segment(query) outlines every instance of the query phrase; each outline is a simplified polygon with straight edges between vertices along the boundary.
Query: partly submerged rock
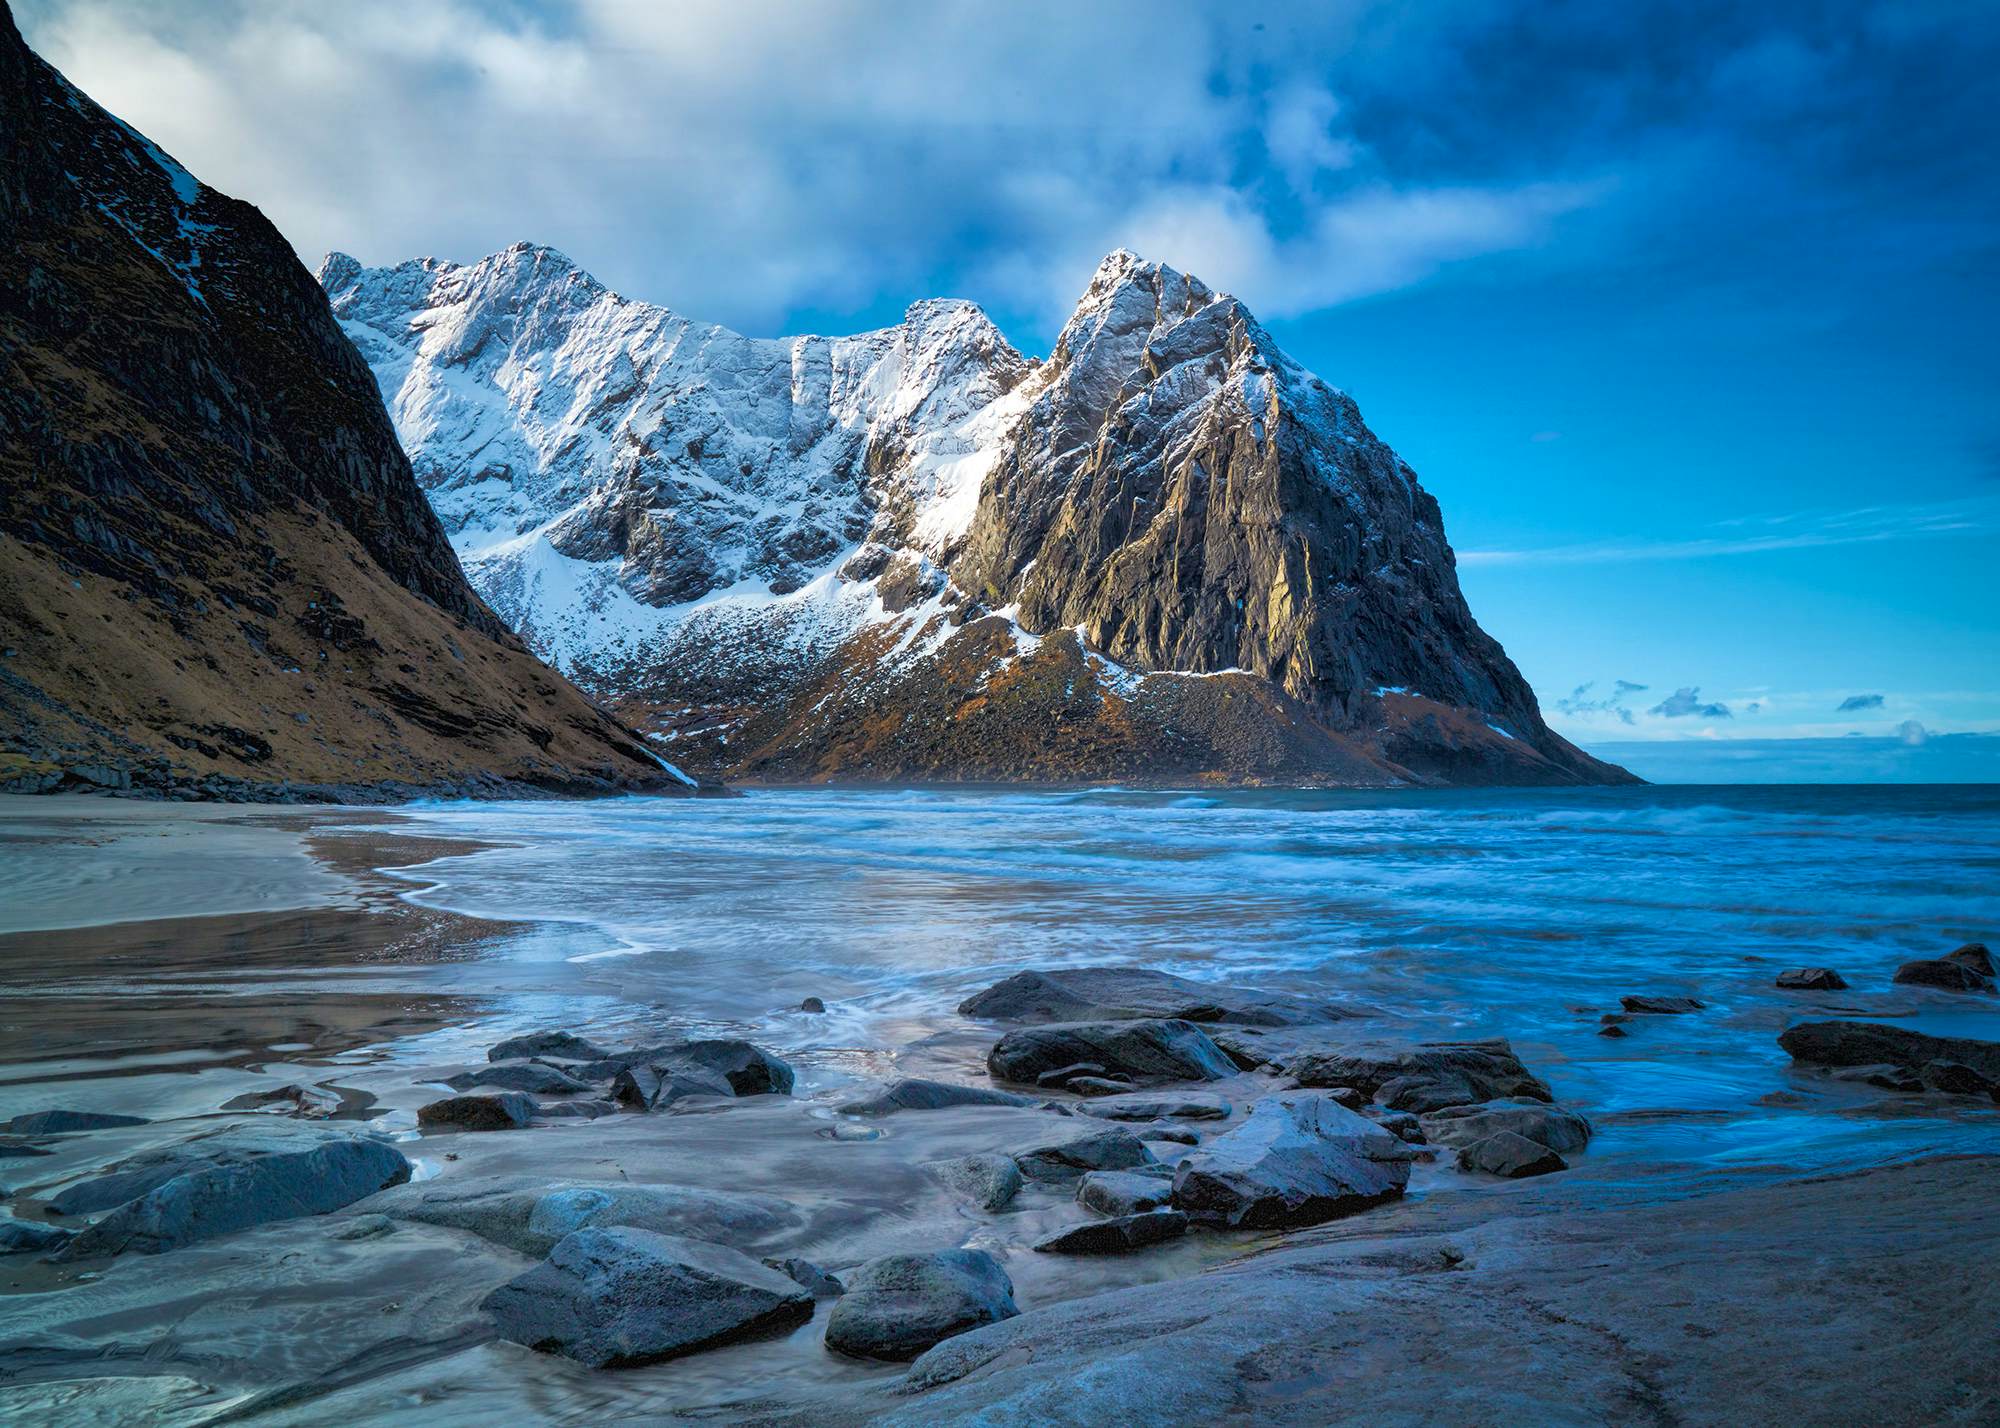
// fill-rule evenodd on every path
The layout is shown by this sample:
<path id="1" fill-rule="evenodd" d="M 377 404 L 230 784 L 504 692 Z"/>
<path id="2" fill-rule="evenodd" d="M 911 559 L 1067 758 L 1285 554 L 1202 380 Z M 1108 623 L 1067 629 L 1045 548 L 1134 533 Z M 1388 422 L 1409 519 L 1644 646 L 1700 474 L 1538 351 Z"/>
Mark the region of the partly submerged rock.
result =
<path id="1" fill-rule="evenodd" d="M 766 1258 L 763 1262 L 766 1266 L 784 1275 L 817 1299 L 838 1297 L 846 1291 L 841 1280 L 812 1261 L 796 1257 Z"/>
<path id="2" fill-rule="evenodd" d="M 1827 968 L 1813 967 L 1791 969 L 1781 972 L 1774 983 L 1778 989 L 1817 991 L 1844 990 L 1850 985 L 1838 972 Z"/>
<path id="3" fill-rule="evenodd" d="M 702 1096 L 734 1097 L 735 1093 L 730 1084 L 721 1074 L 709 1068 L 685 1063 L 679 1066 L 642 1063 L 622 1069 L 612 1081 L 611 1096 L 617 1104 L 632 1110 L 651 1111 L 690 1098 Z"/>
<path id="4" fill-rule="evenodd" d="M 826 1012 L 826 1005 L 821 998 L 814 996 L 808 996 L 800 1003 L 799 1011 L 810 1014 L 819 1014 Z"/>
<path id="5" fill-rule="evenodd" d="M 1171 1209 L 1159 1209 L 1088 1222 L 1057 1232 L 1032 1246 L 1037 1252 L 1084 1255 L 1124 1253 L 1179 1237 L 1187 1231 L 1190 1223 L 1187 1214 Z"/>
<path id="6" fill-rule="evenodd" d="M 52 1135 L 148 1124 L 148 1118 L 135 1116 L 63 1109 L 51 1109 L 45 1111 L 16 1115 L 4 1127 L 9 1133 L 19 1135 Z"/>
<path id="7" fill-rule="evenodd" d="M 998 1211 L 1011 1202 L 1023 1187 L 1024 1175 L 1012 1156 L 995 1153 L 981 1153 L 933 1163 L 930 1168 L 948 1185 L 989 1212 Z"/>
<path id="8" fill-rule="evenodd" d="M 574 1075 L 589 1080 L 608 1080 L 633 1067 L 647 1065 L 698 1079 L 718 1076 L 735 1096 L 791 1093 L 795 1078 L 790 1065 L 744 1040 L 723 1038 L 679 1041 L 634 1048 L 568 1068 Z"/>
<path id="9" fill-rule="evenodd" d="M 1504 1130 L 1558 1152 L 1572 1152 L 1585 1148 L 1592 1134 L 1588 1121 L 1571 1111 L 1538 1102 L 1495 1102 L 1472 1106 L 1447 1108 L 1422 1117 L 1422 1124 L 1429 1142 L 1461 1148 Z"/>
<path id="10" fill-rule="evenodd" d="M 527 1127 L 537 1110 L 534 1100 L 523 1092 L 509 1092 L 462 1094 L 432 1102 L 420 1108 L 417 1114 L 419 1127 L 431 1130 L 491 1131 Z"/>
<path id="11" fill-rule="evenodd" d="M 1627 1013 L 1657 1015 L 1686 1014 L 1705 1009 L 1706 1003 L 1693 997 L 1664 995 L 1628 995 L 1621 997 L 1621 1004 Z"/>
<path id="12" fill-rule="evenodd" d="M 266 1111 L 307 1119 L 322 1119 L 330 1117 L 342 1107 L 342 1098 L 339 1093 L 320 1087 L 293 1083 L 266 1090 L 243 1093 L 223 1103 L 221 1109 L 225 1111 Z"/>
<path id="13" fill-rule="evenodd" d="M 1075 1107 L 1080 1113 L 1097 1118 L 1122 1121 L 1147 1121 L 1161 1119 L 1182 1119 L 1205 1120 L 1226 1119 L 1231 1113 L 1231 1103 L 1217 1095 L 1199 1092 L 1119 1094 L 1095 1099 Z"/>
<path id="14" fill-rule="evenodd" d="M 825 1332 L 826 1347 L 851 1356 L 890 1361 L 909 1361 L 944 1339 L 1017 1315 L 1012 1283 L 998 1261 L 985 1251 L 958 1249 L 931 1254 L 898 1254 L 871 1260 L 846 1277 L 847 1293 L 834 1305 Z"/>
<path id="15" fill-rule="evenodd" d="M 1087 1126 L 1023 1146 L 1011 1152 L 1014 1161 L 1026 1179 L 1043 1182 L 1073 1181 L 1088 1171 L 1125 1169 L 1153 1163 L 1155 1158 L 1137 1136 L 1120 1126 Z"/>
<path id="16" fill-rule="evenodd" d="M 66 1228 L 33 1221 L 6 1218 L 0 1220 L 0 1254 L 11 1254 L 59 1250 L 73 1238 L 76 1232 Z"/>
<path id="17" fill-rule="evenodd" d="M 590 1094 L 592 1086 L 555 1067 L 534 1062 L 506 1062 L 451 1076 L 444 1084 L 463 1092 L 480 1086 L 540 1095 L 571 1096 Z"/>
<path id="18" fill-rule="evenodd" d="M 578 1229 L 557 1242 L 546 1261 L 488 1295 L 481 1306 L 492 1315 L 502 1337 L 539 1350 L 559 1353 L 594 1368 L 619 1368 L 655 1362 L 769 1329 L 796 1327 L 813 1316 L 813 1296 L 785 1275 L 723 1245 L 628 1227 Z"/>
<path id="19" fill-rule="evenodd" d="M 489 1049 L 487 1056 L 490 1063 L 535 1057 L 546 1057 L 568 1061 L 594 1061 L 613 1054 L 592 1042 L 566 1031 L 555 1030 L 538 1032 L 504 1040 Z"/>
<path id="20" fill-rule="evenodd" d="M 1243 1228 L 1281 1228 L 1317 1223 L 1364 1209 L 1402 1195 L 1409 1176 L 1410 1147 L 1373 1122 L 1320 1093 L 1294 1092 L 1260 1099 L 1242 1125 L 1183 1157 L 1174 1177 L 1172 1204 L 1197 1220 Z"/>
<path id="21" fill-rule="evenodd" d="M 1962 945 L 1945 956 L 1944 960 L 1963 966 L 1988 979 L 1996 977 L 1996 966 L 1989 948 L 1984 943 L 1972 942 Z"/>
<path id="22" fill-rule="evenodd" d="M 1128 1075 L 1136 1082 L 1150 1083 L 1223 1079 L 1236 1073 L 1235 1064 L 1196 1026 L 1184 1020 L 1121 1020 L 1031 1026 L 1007 1033 L 988 1055 L 988 1070 L 1000 1081 L 1031 1084 L 1049 1070 L 1085 1063 L 1097 1064 L 1107 1073 Z"/>
<path id="23" fill-rule="evenodd" d="M 1504 1039 L 1407 1044 L 1371 1042 L 1333 1049 L 1306 1052 L 1292 1058 L 1283 1069 L 1304 1088 L 1351 1088 L 1378 1099 L 1391 1108 L 1422 1113 L 1449 1107 L 1512 1098 L 1552 1101 L 1552 1091 L 1526 1069 Z"/>
<path id="24" fill-rule="evenodd" d="M 1871 1067 L 1885 1064 L 1916 1072 L 1932 1061 L 1960 1062 L 1992 1080 L 2000 1080 L 2000 1042 L 1948 1037 L 1938 1037 L 1887 1024 L 1836 1020 L 1798 1024 L 1779 1035 L 1779 1045 L 1798 1062 L 1831 1067 Z"/>
<path id="25" fill-rule="evenodd" d="M 1923 986 L 1955 992 L 1985 992 L 1994 990 L 1993 978 L 1980 972 L 1966 962 L 1941 958 L 1907 962 L 1898 967 L 1892 980 L 1897 984 Z"/>
<path id="26" fill-rule="evenodd" d="M 1484 1173 L 1511 1179 L 1526 1178 L 1568 1169 L 1568 1164 L 1560 1154 L 1541 1143 L 1509 1130 L 1501 1130 L 1463 1146 L 1458 1152 L 1456 1164 L 1459 1171 Z"/>
<path id="27" fill-rule="evenodd" d="M 1153 970 L 1127 967 L 1092 967 L 1019 972 L 959 1004 L 960 1014 L 990 1020 L 1024 1023 L 1051 1023 L 1130 1019 L 1171 1019 L 1273 1026 L 1335 1019 L 1350 1015 L 1334 1004 L 1201 982 Z"/>
<path id="28" fill-rule="evenodd" d="M 1980 1096 L 2000 1101 L 2000 1083 L 1971 1067 L 1955 1061 L 1934 1060 L 1922 1066 L 1919 1076 L 1924 1087 L 1949 1094 Z"/>
<path id="29" fill-rule="evenodd" d="M 1095 1171 L 1085 1174 L 1078 1183 L 1076 1198 L 1078 1203 L 1098 1214 L 1109 1216 L 1123 1216 L 1148 1212 L 1166 1206 L 1172 1198 L 1172 1176 L 1165 1166 L 1133 1170 Z"/>
<path id="30" fill-rule="evenodd" d="M 393 1145 L 369 1137 L 281 1123 L 287 1134 L 274 1135 L 262 1128 L 235 1128 L 197 1138 L 129 1162 L 111 1177 L 123 1182 L 109 1192 L 118 1195 L 149 1178 L 155 1182 L 79 1233 L 64 1255 L 76 1258 L 125 1252 L 158 1253 L 273 1221 L 330 1212 L 409 1179 L 412 1165 Z"/>
<path id="31" fill-rule="evenodd" d="M 724 1244 L 747 1252 L 765 1250 L 800 1225 L 802 1217 L 789 1201 L 750 1192 L 723 1192 L 669 1184 L 595 1183 L 548 1183 L 532 1176 L 502 1176 L 428 1182 L 400 1187 L 375 1198 L 367 1208 L 392 1217 L 466 1231 L 526 1255 L 542 1257 L 563 1237 L 581 1228 L 632 1227 Z"/>
<path id="32" fill-rule="evenodd" d="M 1031 1107 L 1040 1103 L 1029 1097 L 988 1087 L 979 1087 L 915 1078 L 903 1078 L 891 1082 L 871 1093 L 836 1105 L 833 1109 L 842 1114 L 883 1115 L 905 1110 L 927 1110 L 969 1105 L 987 1105 Z"/>
<path id="33" fill-rule="evenodd" d="M 1107 1068 L 1094 1062 L 1079 1062 L 1040 1072 L 1035 1079 L 1036 1086 L 1043 1089 L 1068 1089 L 1073 1081 L 1084 1081 L 1098 1083 L 1108 1083 Z"/>

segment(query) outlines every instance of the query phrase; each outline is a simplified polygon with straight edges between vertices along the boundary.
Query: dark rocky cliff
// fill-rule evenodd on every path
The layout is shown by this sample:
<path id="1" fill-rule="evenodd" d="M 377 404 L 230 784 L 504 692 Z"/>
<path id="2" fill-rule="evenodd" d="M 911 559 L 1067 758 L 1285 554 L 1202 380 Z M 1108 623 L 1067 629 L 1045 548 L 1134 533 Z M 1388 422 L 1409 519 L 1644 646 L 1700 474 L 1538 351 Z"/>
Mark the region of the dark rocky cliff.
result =
<path id="1" fill-rule="evenodd" d="M 332 317 L 321 289 L 258 210 L 205 187 L 138 133 L 98 107 L 27 49 L 3 4 L 0 8 L 0 515 L 0 785 L 26 789 L 97 783 L 261 798 L 288 781 L 352 796 L 375 784 L 493 789 L 503 782 L 575 790 L 671 781 L 633 736 L 531 657 L 471 589 L 397 442 L 372 376 Z"/>

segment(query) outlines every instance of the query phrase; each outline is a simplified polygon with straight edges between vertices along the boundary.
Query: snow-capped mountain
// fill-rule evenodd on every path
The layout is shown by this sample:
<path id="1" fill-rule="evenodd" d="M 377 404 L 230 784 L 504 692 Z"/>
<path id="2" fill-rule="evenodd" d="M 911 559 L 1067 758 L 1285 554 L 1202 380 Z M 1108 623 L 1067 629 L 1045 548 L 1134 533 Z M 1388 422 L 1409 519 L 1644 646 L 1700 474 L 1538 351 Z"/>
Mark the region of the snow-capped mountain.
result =
<path id="1" fill-rule="evenodd" d="M 895 326 L 846 338 L 751 339 L 609 291 L 553 250 L 521 244 L 467 267 L 428 259 L 376 270 L 334 253 L 319 274 L 344 329 L 376 372 L 396 428 L 478 591 L 542 654 L 694 767 L 744 778 L 1563 781 L 1621 778 L 1548 731 L 1521 676 L 1465 609 L 1436 504 L 1345 397 L 1291 361 L 1235 299 L 1123 250 L 1106 257 L 1046 363 L 1022 357 L 972 303 L 921 301 Z"/>

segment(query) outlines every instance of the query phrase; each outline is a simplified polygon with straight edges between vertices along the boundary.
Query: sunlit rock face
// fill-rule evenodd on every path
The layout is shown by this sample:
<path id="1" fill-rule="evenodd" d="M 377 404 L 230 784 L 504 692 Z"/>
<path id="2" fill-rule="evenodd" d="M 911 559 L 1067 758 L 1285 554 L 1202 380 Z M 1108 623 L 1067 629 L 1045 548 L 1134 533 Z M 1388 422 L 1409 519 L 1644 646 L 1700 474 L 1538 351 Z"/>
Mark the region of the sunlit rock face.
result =
<path id="1" fill-rule="evenodd" d="M 1466 608 L 1438 508 L 1407 465 L 1365 428 L 1354 402 L 1290 360 L 1238 300 L 1123 250 L 1106 257 L 1045 363 L 1023 357 L 971 303 L 922 301 L 896 326 L 847 338 L 752 339 L 611 293 L 553 250 L 520 245 L 470 266 L 423 260 L 377 270 L 333 254 L 320 275 L 346 330 L 372 366 L 417 471 L 481 594 L 542 654 L 648 731 L 681 764 L 749 779 L 1570 783 L 1623 779 L 1548 731 L 1520 674 Z"/>

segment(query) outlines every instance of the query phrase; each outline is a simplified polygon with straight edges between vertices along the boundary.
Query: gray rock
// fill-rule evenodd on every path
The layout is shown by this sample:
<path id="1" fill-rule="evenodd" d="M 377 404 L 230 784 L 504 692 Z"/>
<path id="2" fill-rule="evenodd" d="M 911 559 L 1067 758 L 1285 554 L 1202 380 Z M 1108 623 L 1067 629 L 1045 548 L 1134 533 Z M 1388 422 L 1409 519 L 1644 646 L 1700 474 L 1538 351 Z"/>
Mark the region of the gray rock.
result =
<path id="1" fill-rule="evenodd" d="M 570 1068 L 573 1074 L 588 1080 L 609 1080 L 632 1067 L 648 1065 L 692 1077 L 719 1076 L 736 1096 L 791 1093 L 795 1078 L 790 1065 L 746 1041 L 735 1039 L 698 1039 L 633 1048 Z"/>
<path id="2" fill-rule="evenodd" d="M 488 1295 L 482 1305 L 493 1317 L 502 1337 L 538 1350 L 558 1353 L 594 1368 L 620 1368 L 655 1362 L 767 1330 L 794 1327 L 812 1318 L 813 1296 L 782 1274 L 723 1245 L 627 1227 L 581 1229 L 562 1238 L 546 1261 Z"/>
<path id="3" fill-rule="evenodd" d="M 1797 1024 L 1779 1035 L 1779 1045 L 1798 1062 L 1833 1067 L 1869 1067 L 1885 1064 L 1916 1072 L 1932 1060 L 1959 1062 L 1994 1080 L 2000 1080 L 2000 1042 L 1933 1036 L 1888 1024 L 1837 1020 Z"/>
<path id="4" fill-rule="evenodd" d="M 1170 1126 L 1153 1123 L 1147 1125 L 1141 1133 L 1142 1139 L 1149 1143 L 1161 1142 L 1175 1146 L 1189 1146 L 1201 1144 L 1202 1138 L 1199 1133 L 1184 1127 Z"/>
<path id="5" fill-rule="evenodd" d="M 164 1171 L 163 1177 L 79 1233 L 64 1255 L 77 1258 L 128 1252 L 158 1253 L 273 1221 L 327 1213 L 409 1179 L 412 1165 L 396 1147 L 367 1137 L 281 1123 L 292 1134 L 276 1135 L 243 1126 L 181 1143 L 118 1173 L 127 1179 L 108 1193 L 118 1194 Z"/>
<path id="6" fill-rule="evenodd" d="M 1464 1146 L 1457 1154 L 1457 1168 L 1463 1172 L 1478 1172 L 1511 1179 L 1533 1177 L 1570 1168 L 1562 1156 L 1544 1145 L 1510 1131 L 1502 1130 Z"/>
<path id="7" fill-rule="evenodd" d="M 1333 1004 L 1200 982 L 1152 970 L 1126 967 L 1093 967 L 1020 972 L 959 1004 L 961 1015 L 1026 1024 L 1131 1019 L 1171 1019 L 1273 1026 L 1337 1019 L 1351 1014 Z"/>
<path id="8" fill-rule="evenodd" d="M 1012 1157 L 1000 1154 L 975 1154 L 932 1164 L 931 1169 L 947 1184 L 989 1212 L 997 1211 L 1011 1202 L 1023 1187 L 1024 1177 L 1020 1168 Z"/>
<path id="9" fill-rule="evenodd" d="M 1511 1098 L 1552 1101 L 1551 1090 L 1525 1068 L 1505 1040 L 1406 1044 L 1369 1042 L 1336 1049 L 1309 1051 L 1292 1058 L 1284 1069 L 1304 1088 L 1351 1088 L 1394 1109 L 1423 1113 L 1448 1107 Z"/>
<path id="10" fill-rule="evenodd" d="M 1129 1171 L 1095 1171 L 1084 1175 L 1078 1183 L 1076 1198 L 1078 1203 L 1098 1214 L 1109 1216 L 1122 1216 L 1148 1212 L 1168 1205 L 1172 1195 L 1172 1175 L 1133 1170 Z"/>
<path id="11" fill-rule="evenodd" d="M 1814 967 L 1790 969 L 1780 973 L 1775 982 L 1776 988 L 1790 990 L 1826 991 L 1846 989 L 1849 984 L 1839 973 L 1831 969 Z"/>
<path id="12" fill-rule="evenodd" d="M 221 1109 L 227 1111 L 266 1110 L 307 1119 L 325 1119 L 341 1108 L 342 1100 L 339 1094 L 319 1087 L 289 1084 L 275 1089 L 244 1093 L 223 1103 Z"/>
<path id="13" fill-rule="evenodd" d="M 784 1275 L 817 1299 L 838 1297 L 846 1292 L 842 1281 L 813 1262 L 802 1258 L 767 1258 L 762 1262 L 768 1267 Z"/>
<path id="14" fill-rule="evenodd" d="M 0 1159 L 34 1158 L 50 1156 L 54 1152 L 46 1147 L 23 1140 L 0 1139 Z"/>
<path id="15" fill-rule="evenodd" d="M 615 1102 L 597 1098 L 587 1098 L 542 1103 L 537 1106 L 535 1114 L 543 1119 L 596 1119 L 617 1113 L 621 1107 Z"/>
<path id="16" fill-rule="evenodd" d="M 802 1012 L 813 1014 L 825 1013 L 827 1007 L 821 998 L 814 996 L 808 996 L 802 1002 L 800 1008 Z"/>
<path id="17" fill-rule="evenodd" d="M 1686 1014 L 1705 1009 L 1705 1003 L 1693 997 L 1656 995 L 1629 995 L 1621 997 L 1621 1004 L 1627 1013 L 1656 1015 L 1675 1014 Z"/>
<path id="18" fill-rule="evenodd" d="M 0 1220 L 0 1255 L 58 1250 L 68 1243 L 75 1235 L 74 1231 L 61 1227 L 30 1221 L 8 1218 Z"/>
<path id="19" fill-rule="evenodd" d="M 1989 949 L 1984 943 L 1972 942 L 1961 946 L 1945 956 L 1944 960 L 1966 967 L 1978 974 L 1990 979 L 1996 977 L 1996 966 Z"/>
<path id="20" fill-rule="evenodd" d="M 1898 968 L 1892 980 L 1897 984 L 1924 986 L 1956 992 L 1988 992 L 1994 989 L 1994 981 L 1963 962 L 1944 959 L 1909 961 Z"/>
<path id="21" fill-rule="evenodd" d="M 6 1131 L 18 1135 L 52 1135 L 148 1124 L 148 1118 L 124 1115 L 60 1109 L 53 1109 L 17 1115 L 6 1124 Z"/>
<path id="22" fill-rule="evenodd" d="M 1258 1100 L 1242 1125 L 1186 1156 L 1174 1174 L 1172 1205 L 1200 1221 L 1244 1228 L 1282 1228 L 1317 1223 L 1364 1209 L 1402 1195 L 1409 1176 L 1410 1147 L 1371 1121 L 1322 1094 L 1294 1092 Z"/>
<path id="23" fill-rule="evenodd" d="M 1504 1130 L 1558 1152 L 1573 1152 L 1586 1147 L 1592 1131 L 1584 1117 L 1557 1107 L 1536 1102 L 1496 1102 L 1473 1106 L 1448 1108 L 1421 1118 L 1429 1142 L 1457 1148 L 1467 1146 Z"/>
<path id="24" fill-rule="evenodd" d="M 589 1094 L 592 1086 L 554 1067 L 533 1062 L 507 1062 L 452 1076 L 444 1083 L 462 1092 L 481 1086 L 540 1095 L 572 1096 Z"/>
<path id="25" fill-rule="evenodd" d="M 595 1061 L 613 1054 L 594 1043 L 566 1031 L 543 1031 L 505 1040 L 490 1048 L 487 1054 L 490 1063 L 535 1057 L 548 1057 L 568 1061 Z"/>
<path id="26" fill-rule="evenodd" d="M 1093 1062 L 1083 1062 L 1060 1067 L 1042 1072 L 1035 1078 L 1037 1086 L 1044 1089 L 1057 1089 L 1066 1088 L 1070 1081 L 1077 1079 L 1105 1080 L 1106 1068 Z"/>
<path id="27" fill-rule="evenodd" d="M 536 1109 L 535 1101 L 524 1093 L 510 1092 L 461 1094 L 432 1102 L 420 1108 L 417 1114 L 419 1127 L 431 1130 L 485 1131 L 514 1129 L 529 1126 Z"/>
<path id="28" fill-rule="evenodd" d="M 395 1232 L 400 1226 L 389 1216 L 378 1213 L 367 1213 L 354 1216 L 333 1232 L 333 1238 L 342 1241 L 360 1241 L 378 1238 Z"/>
<path id="29" fill-rule="evenodd" d="M 1232 1109 L 1230 1103 L 1218 1095 L 1198 1092 L 1157 1094 L 1124 1094 L 1093 1100 L 1077 1107 L 1082 1114 L 1102 1119 L 1125 1121 L 1147 1121 L 1161 1119 L 1215 1120 L 1228 1118 Z"/>
<path id="30" fill-rule="evenodd" d="M 374 1198 L 369 1208 L 392 1217 L 461 1230 L 529 1256 L 544 1257 L 561 1238 L 582 1228 L 632 1227 L 727 1245 L 749 1253 L 770 1247 L 801 1224 L 799 1211 L 783 1199 L 745 1192 L 720 1192 L 679 1185 L 581 1182 L 549 1184 L 538 1177 L 504 1176 L 406 1185 Z"/>
<path id="31" fill-rule="evenodd" d="M 1921 1084 L 1926 1088 L 1950 1094 L 1979 1096 L 2000 1101 L 2000 1084 L 1973 1068 L 1957 1062 L 1945 1060 L 1934 1060 L 1925 1064 L 1920 1073 Z"/>
<path id="32" fill-rule="evenodd" d="M 1137 1136 L 1120 1126 L 1090 1127 L 1065 1132 L 1057 1137 L 1026 1145 L 1010 1153 L 1025 1178 L 1041 1182 L 1063 1182 L 1075 1180 L 1088 1171 L 1125 1169 L 1154 1162 L 1154 1157 Z"/>
<path id="33" fill-rule="evenodd" d="M 1836 1069 L 1831 1074 L 1833 1079 L 1865 1083 L 1883 1089 L 1912 1093 L 1924 1090 L 1923 1081 L 1917 1072 L 1888 1063 L 1882 1063 Z"/>
<path id="34" fill-rule="evenodd" d="M 869 1261 L 847 1277 L 848 1292 L 833 1306 L 824 1337 L 827 1348 L 855 1357 L 906 1362 L 947 1338 L 1018 1315 L 1011 1281 L 996 1259 L 983 1251 L 959 1249 L 939 1253 L 892 1255 Z"/>
<path id="35" fill-rule="evenodd" d="M 1132 1084 L 1129 1080 L 1089 1075 L 1070 1075 L 1060 1084 L 1063 1089 L 1081 1097 L 1091 1098 L 1122 1095 L 1132 1091 Z"/>
<path id="36" fill-rule="evenodd" d="M 1380 1126 L 1408 1144 L 1419 1145 L 1429 1144 L 1419 1117 L 1413 1113 L 1383 1110 L 1374 1113 L 1371 1117 Z"/>
<path id="37" fill-rule="evenodd" d="M 1056 1233 L 1036 1243 L 1033 1247 L 1037 1252 L 1084 1255 L 1125 1253 L 1176 1238 L 1186 1233 L 1190 1223 L 1188 1216 L 1173 1209 L 1161 1209 L 1084 1223 Z"/>
<path id="38" fill-rule="evenodd" d="M 1235 1065 L 1197 1026 L 1183 1020 L 1128 1020 L 1034 1026 L 1009 1032 L 989 1053 L 988 1068 L 997 1080 L 1032 1084 L 1046 1071 L 1083 1062 L 1097 1063 L 1109 1073 L 1122 1073 L 1139 1082 L 1219 1080 L 1236 1073 Z"/>
<path id="39" fill-rule="evenodd" d="M 641 1063 L 622 1069 L 612 1081 L 611 1094 L 617 1104 L 629 1109 L 649 1111 L 692 1097 L 713 1096 L 733 1098 L 735 1094 L 730 1084 L 720 1073 L 705 1067 L 686 1065 L 679 1067 Z"/>
<path id="40" fill-rule="evenodd" d="M 914 1078 L 903 1078 L 889 1083 L 871 1094 L 836 1105 L 834 1109 L 842 1114 L 883 1115 L 905 1110 L 926 1110 L 968 1105 L 987 1105 L 1031 1107 L 1039 1103 L 1032 1098 L 992 1088 L 971 1086 Z"/>

